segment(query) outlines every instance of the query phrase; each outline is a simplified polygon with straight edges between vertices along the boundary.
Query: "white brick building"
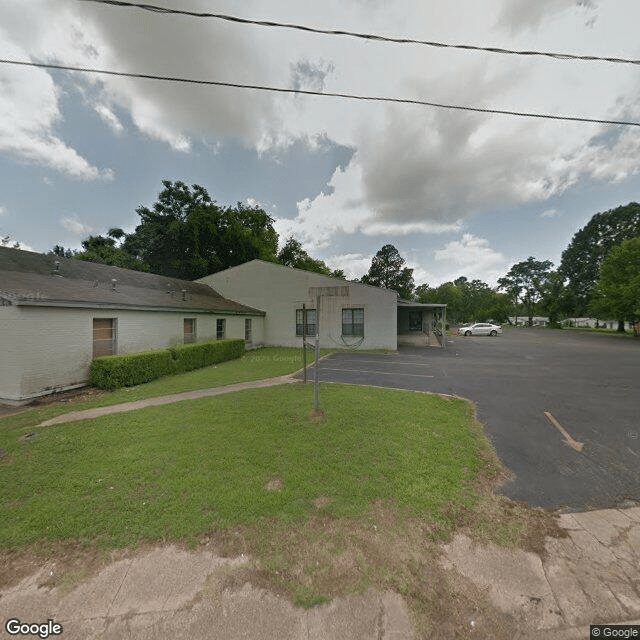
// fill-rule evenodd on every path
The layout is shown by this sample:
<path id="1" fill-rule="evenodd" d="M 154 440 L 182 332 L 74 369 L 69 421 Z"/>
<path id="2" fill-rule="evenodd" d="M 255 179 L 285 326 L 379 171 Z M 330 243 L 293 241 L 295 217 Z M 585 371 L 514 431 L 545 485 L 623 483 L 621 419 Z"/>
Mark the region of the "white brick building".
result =
<path id="1" fill-rule="evenodd" d="M 160 348 L 192 341 L 217 338 L 245 338 L 249 346 L 263 343 L 264 312 L 226 299 L 206 285 L 98 264 L 0 247 L 0 403 L 20 404 L 51 392 L 82 386 L 88 381 L 90 363 L 94 355 L 121 354 Z"/>

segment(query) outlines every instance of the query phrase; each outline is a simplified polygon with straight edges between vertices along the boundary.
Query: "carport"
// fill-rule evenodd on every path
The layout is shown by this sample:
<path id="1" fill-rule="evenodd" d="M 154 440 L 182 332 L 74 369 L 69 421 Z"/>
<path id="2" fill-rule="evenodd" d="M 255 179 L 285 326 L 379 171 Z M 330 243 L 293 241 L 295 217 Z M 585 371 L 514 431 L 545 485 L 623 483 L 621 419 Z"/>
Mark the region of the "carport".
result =
<path id="1" fill-rule="evenodd" d="M 445 348 L 446 343 L 446 304 L 432 303 L 419 303 L 402 300 L 398 300 L 397 307 L 397 336 L 398 346 L 439 347 Z"/>

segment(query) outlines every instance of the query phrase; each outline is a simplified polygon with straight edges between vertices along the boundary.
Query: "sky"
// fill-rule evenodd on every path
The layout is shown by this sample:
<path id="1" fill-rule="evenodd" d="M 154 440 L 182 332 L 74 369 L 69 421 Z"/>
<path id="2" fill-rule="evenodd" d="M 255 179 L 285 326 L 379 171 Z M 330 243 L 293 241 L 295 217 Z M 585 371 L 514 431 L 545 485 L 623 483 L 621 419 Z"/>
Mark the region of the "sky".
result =
<path id="1" fill-rule="evenodd" d="M 139 220 L 135 209 L 155 203 L 164 179 L 202 185 L 220 205 L 258 205 L 272 216 L 282 244 L 293 234 L 310 254 L 354 278 L 363 276 L 380 247 L 392 243 L 413 270 L 415 283 L 435 286 L 462 276 L 495 285 L 511 266 L 532 256 L 558 264 L 563 250 L 594 214 L 640 199 L 640 127 L 538 119 L 422 106 L 186 84 L 0 64 L 0 234 L 28 250 L 47 252 L 57 244 L 76 249 L 89 234 L 102 234 L 116 226 L 132 232 Z M 159 13 L 76 0 L 4 0 L 0 5 L 0 58 L 166 76 L 416 100 L 478 108 L 640 122 L 640 65 L 546 58 L 382 42 Z M 320 4 L 287 0 L 157 0 L 154 4 L 172 8 L 454 44 L 640 59 L 640 3 L 636 0 L 394 0 L 326 0 Z"/>

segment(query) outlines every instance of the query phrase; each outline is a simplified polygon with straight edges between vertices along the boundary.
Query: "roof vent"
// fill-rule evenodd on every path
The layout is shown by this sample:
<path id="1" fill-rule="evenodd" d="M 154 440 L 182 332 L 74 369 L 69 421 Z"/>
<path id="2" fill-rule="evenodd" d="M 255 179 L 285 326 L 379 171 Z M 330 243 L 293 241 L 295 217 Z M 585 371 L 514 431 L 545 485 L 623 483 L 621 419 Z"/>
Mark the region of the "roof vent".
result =
<path id="1" fill-rule="evenodd" d="M 182 300 L 185 301 L 187 300 L 187 291 L 186 289 L 182 289 Z"/>
<path id="2" fill-rule="evenodd" d="M 117 283 L 117 279 L 113 278 L 111 281 L 112 287 L 112 291 L 117 291 L 116 287 Z"/>

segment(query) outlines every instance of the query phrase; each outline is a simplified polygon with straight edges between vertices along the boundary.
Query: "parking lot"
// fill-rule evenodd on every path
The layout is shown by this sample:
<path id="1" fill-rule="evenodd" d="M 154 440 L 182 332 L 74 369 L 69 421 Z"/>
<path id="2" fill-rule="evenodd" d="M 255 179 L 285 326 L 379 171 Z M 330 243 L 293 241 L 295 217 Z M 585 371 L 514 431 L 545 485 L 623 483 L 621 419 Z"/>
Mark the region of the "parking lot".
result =
<path id="1" fill-rule="evenodd" d="M 497 490 L 508 497 L 546 508 L 570 511 L 640 504 L 640 341 L 593 333 L 518 328 L 506 330 L 499 338 L 449 336 L 446 349 L 426 349 L 404 348 L 393 354 L 347 352 L 332 354 L 321 362 L 320 378 L 324 381 L 364 384 L 457 395 L 472 400 L 477 406 L 477 415 L 503 463 L 514 475 Z"/>

